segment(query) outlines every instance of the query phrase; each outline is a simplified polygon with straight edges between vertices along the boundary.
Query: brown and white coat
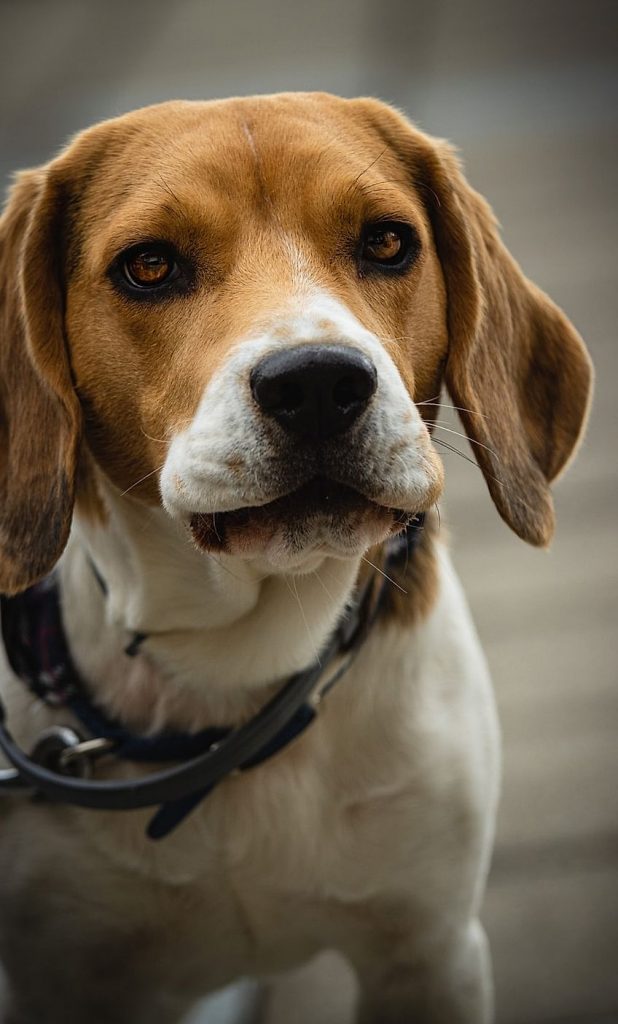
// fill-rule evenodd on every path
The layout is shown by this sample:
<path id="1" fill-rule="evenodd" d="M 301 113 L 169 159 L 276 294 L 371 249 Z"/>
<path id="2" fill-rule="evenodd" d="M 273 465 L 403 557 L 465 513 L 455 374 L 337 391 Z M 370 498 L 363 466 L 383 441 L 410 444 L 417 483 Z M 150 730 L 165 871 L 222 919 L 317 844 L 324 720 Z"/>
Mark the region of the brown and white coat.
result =
<path id="1" fill-rule="evenodd" d="M 527 280 L 502 246 L 490 209 L 465 181 L 450 147 L 415 130 L 401 115 L 377 101 L 291 94 L 208 103 L 173 102 L 135 112 L 85 131 L 48 166 L 19 176 L 0 227 L 0 589 L 16 593 L 47 573 L 59 558 L 65 623 L 73 655 L 98 702 L 134 729 L 193 728 L 242 721 L 266 700 L 275 683 L 311 662 L 339 618 L 371 547 L 376 551 L 405 515 L 434 507 L 444 478 L 430 438 L 443 382 L 451 392 L 499 513 L 525 541 L 546 546 L 554 528 L 549 484 L 569 461 L 585 421 L 592 372 L 583 345 L 564 315 Z M 174 834 L 158 845 L 144 838 L 145 814 L 100 813 L 7 799 L 0 804 L 0 954 L 8 982 L 6 1024 L 80 1021 L 163 1024 L 178 1020 L 196 997 L 241 975 L 269 975 L 330 946 L 341 950 L 359 972 L 361 1021 L 374 1024 L 486 1024 L 492 1016 L 489 959 L 478 915 L 491 847 L 499 775 L 497 727 L 486 665 L 444 545 L 430 529 L 421 550 L 359 659 L 299 743 L 249 775 L 228 779 Z M 273 353 L 308 345 L 354 349 L 375 367 L 378 387 L 352 428 L 325 442 L 299 443 L 256 404 L 249 382 L 255 366 Z M 33 703 L 5 666 L 0 679 L 13 731 L 26 749 L 49 722 L 67 717 Z M 386 273 L 363 255 L 368 225 L 404 224 L 415 249 L 401 273 Z M 140 292 L 126 279 L 126 260 L 163 244 L 175 269 L 164 288 Z M 329 509 L 292 500 L 318 474 L 357 499 Z M 131 660 L 123 654 L 128 629 L 150 634 L 142 654 Z M 98 587 L 87 560 L 92 559 L 109 585 L 107 599 Z"/>

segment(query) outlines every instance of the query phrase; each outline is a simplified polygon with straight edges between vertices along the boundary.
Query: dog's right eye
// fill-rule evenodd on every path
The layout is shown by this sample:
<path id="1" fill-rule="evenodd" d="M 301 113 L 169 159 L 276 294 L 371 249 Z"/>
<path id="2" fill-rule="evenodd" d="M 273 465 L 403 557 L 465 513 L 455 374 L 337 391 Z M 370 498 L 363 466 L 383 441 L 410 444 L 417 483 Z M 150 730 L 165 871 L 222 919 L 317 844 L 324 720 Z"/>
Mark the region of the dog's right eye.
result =
<path id="1" fill-rule="evenodd" d="M 189 293 L 195 285 L 197 273 L 192 260 L 178 251 L 174 245 L 166 241 L 146 240 L 135 244 L 118 253 L 108 268 L 107 276 L 118 293 L 134 301 L 153 302 L 173 300 Z"/>
<path id="2" fill-rule="evenodd" d="M 125 279 L 133 288 L 144 289 L 155 289 L 169 282 L 180 274 L 178 265 L 171 250 L 161 245 L 143 245 L 134 247 L 125 254 L 121 264 L 122 273 Z"/>

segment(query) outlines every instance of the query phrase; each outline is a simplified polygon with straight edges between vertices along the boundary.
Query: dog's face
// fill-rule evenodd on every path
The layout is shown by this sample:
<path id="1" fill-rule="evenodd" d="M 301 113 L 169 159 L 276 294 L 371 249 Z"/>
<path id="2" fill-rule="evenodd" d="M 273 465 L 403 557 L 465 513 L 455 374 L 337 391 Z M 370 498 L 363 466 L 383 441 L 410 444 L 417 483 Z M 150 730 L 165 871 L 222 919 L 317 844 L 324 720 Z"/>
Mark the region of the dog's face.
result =
<path id="1" fill-rule="evenodd" d="M 428 219 L 395 154 L 343 102 L 279 98 L 157 110 L 137 117 L 141 127 L 116 157 L 111 157 L 82 205 L 83 231 L 76 245 L 67 306 L 67 331 L 77 389 L 86 412 L 87 436 L 97 461 L 119 487 L 156 503 L 161 495 L 166 511 L 186 522 L 200 547 L 263 557 L 272 568 L 300 568 L 325 554 L 359 554 L 438 498 L 443 472 L 413 398 L 436 396 L 446 347 L 445 296 Z"/>
<path id="2" fill-rule="evenodd" d="M 74 495 L 92 491 L 93 463 L 122 491 L 148 503 L 158 503 L 186 525 L 199 547 L 263 559 L 272 569 L 310 569 L 324 554 L 357 555 L 436 502 L 443 476 L 428 433 L 443 377 L 456 401 L 499 511 L 520 535 L 538 544 L 550 539 L 552 520 L 547 484 L 561 469 L 578 439 L 586 409 L 591 371 L 582 344 L 561 313 L 525 280 L 502 248 L 487 206 L 467 187 L 448 148 L 429 140 L 388 107 L 371 100 L 348 101 L 317 94 L 154 106 L 84 132 L 50 167 L 21 177 L 2 225 L 2 269 L 7 294 L 2 342 L 4 447 L 1 558 L 3 589 L 18 589 L 48 570 L 65 543 Z"/>

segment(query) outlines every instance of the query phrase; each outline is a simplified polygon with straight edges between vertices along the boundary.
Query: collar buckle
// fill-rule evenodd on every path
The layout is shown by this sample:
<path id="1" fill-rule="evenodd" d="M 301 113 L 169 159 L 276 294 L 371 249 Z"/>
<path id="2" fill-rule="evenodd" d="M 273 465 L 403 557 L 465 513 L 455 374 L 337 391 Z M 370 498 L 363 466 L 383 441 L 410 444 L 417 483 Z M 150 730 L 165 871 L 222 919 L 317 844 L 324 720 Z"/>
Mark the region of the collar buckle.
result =
<path id="1" fill-rule="evenodd" d="M 93 768 L 93 762 L 113 753 L 118 744 L 114 740 L 102 737 L 98 737 L 80 742 L 63 750 L 60 755 L 59 762 L 60 769 L 70 773 L 73 766 L 77 766 L 83 773 L 87 772 L 91 776 Z"/>
<path id="2" fill-rule="evenodd" d="M 44 730 L 37 739 L 30 753 L 31 759 L 43 767 L 62 775 L 89 779 L 93 773 L 93 760 L 112 752 L 116 745 L 114 741 L 102 738 L 84 740 L 74 728 L 60 725 L 54 725 Z"/>

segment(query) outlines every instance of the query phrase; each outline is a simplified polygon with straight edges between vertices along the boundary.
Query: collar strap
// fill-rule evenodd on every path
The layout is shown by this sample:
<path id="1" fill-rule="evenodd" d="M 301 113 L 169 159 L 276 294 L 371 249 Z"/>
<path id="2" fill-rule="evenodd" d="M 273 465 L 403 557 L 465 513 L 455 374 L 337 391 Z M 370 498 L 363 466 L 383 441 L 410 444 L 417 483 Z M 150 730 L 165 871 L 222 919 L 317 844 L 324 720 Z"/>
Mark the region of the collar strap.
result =
<path id="1" fill-rule="evenodd" d="M 182 761 L 142 778 L 123 780 L 95 780 L 68 775 L 27 755 L 15 742 L 5 724 L 5 710 L 0 702 L 0 747 L 14 768 L 0 773 L 0 790 L 32 789 L 51 800 L 93 809 L 126 810 L 158 806 L 146 832 L 152 839 L 164 837 L 227 775 L 252 768 L 276 754 L 304 731 L 315 718 L 321 698 L 340 679 L 357 654 L 381 610 L 388 581 L 384 577 L 378 587 L 375 575 L 368 581 L 313 664 L 290 678 L 253 718 L 238 728 L 207 729 L 195 734 L 165 732 L 149 737 L 135 736 L 120 723 L 109 719 L 89 698 L 70 657 L 61 626 L 59 634 L 54 632 L 54 621 L 61 622 L 58 587 L 53 576 L 15 598 L 0 596 L 3 636 L 11 669 L 42 699 L 57 706 L 67 706 L 96 739 L 108 740 L 114 756 L 134 761 Z M 387 544 L 386 565 L 390 569 L 404 568 L 422 534 L 422 517 Z M 35 615 L 39 632 L 53 636 L 51 655 L 42 673 L 28 636 L 23 633 L 22 601 L 35 602 L 30 614 Z M 345 661 L 328 678 L 324 678 L 329 665 L 342 655 Z"/>

